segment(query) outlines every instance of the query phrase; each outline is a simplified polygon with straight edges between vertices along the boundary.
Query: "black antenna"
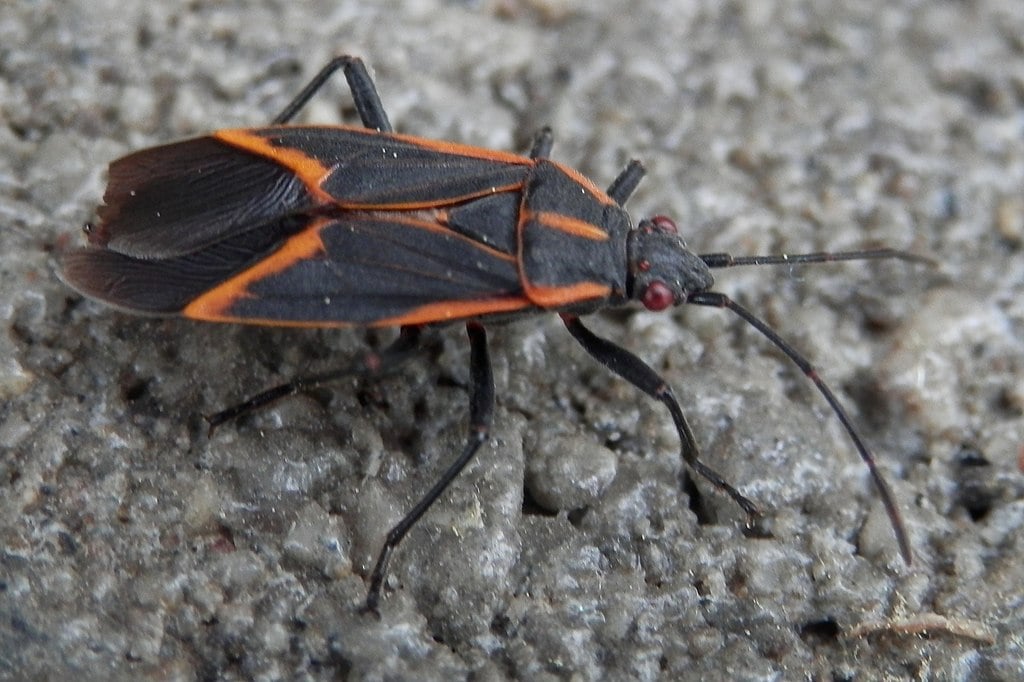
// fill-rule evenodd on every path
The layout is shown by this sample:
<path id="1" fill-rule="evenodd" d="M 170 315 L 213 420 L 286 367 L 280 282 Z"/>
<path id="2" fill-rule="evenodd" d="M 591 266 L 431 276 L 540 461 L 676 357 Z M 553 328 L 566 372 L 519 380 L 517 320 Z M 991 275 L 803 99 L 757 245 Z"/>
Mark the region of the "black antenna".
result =
<path id="1" fill-rule="evenodd" d="M 750 256 L 733 256 L 727 253 L 700 254 L 699 258 L 710 268 L 714 269 L 738 266 L 757 265 L 771 265 L 825 263 L 845 261 L 894 259 L 936 266 L 937 262 L 931 258 L 905 251 L 887 248 L 882 249 L 860 250 L 841 252 L 816 252 L 812 253 Z"/>

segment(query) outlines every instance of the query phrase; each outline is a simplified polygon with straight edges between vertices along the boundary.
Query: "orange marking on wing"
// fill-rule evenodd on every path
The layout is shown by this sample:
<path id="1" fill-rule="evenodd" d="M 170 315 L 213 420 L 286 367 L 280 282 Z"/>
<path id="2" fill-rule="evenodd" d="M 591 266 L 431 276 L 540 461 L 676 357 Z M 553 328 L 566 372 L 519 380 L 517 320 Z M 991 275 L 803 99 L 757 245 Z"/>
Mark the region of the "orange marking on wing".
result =
<path id="1" fill-rule="evenodd" d="M 535 164 L 534 160 L 511 153 L 497 151 L 452 142 L 431 140 L 410 135 L 372 131 L 363 128 L 342 125 L 338 126 L 279 126 L 275 128 L 225 129 L 214 132 L 213 137 L 227 144 L 274 161 L 291 170 L 300 178 L 312 195 L 322 203 L 333 203 L 346 208 L 363 210 L 386 209 L 412 210 L 442 205 L 435 200 L 419 202 L 376 204 L 343 201 L 323 191 L 320 186 L 334 169 L 297 148 L 273 145 L 267 137 L 257 134 L 278 128 L 293 128 L 310 127 L 319 129 L 332 128 L 380 138 L 383 152 L 387 152 L 387 141 L 391 139 L 404 142 L 442 154 L 455 155 L 512 165 L 529 166 Z M 443 205 L 460 203 L 496 193 L 522 190 L 523 182 L 517 182 L 447 199 Z"/>
<path id="2" fill-rule="evenodd" d="M 393 202 L 381 204 L 340 200 L 332 197 L 331 201 L 341 207 L 353 210 L 417 210 L 454 205 L 491 195 L 507 192 L 518 192 L 522 190 L 523 182 L 517 182 L 508 185 L 491 187 L 481 191 L 451 197 L 444 199 L 432 199 L 416 202 Z"/>
<path id="3" fill-rule="evenodd" d="M 489 299 L 442 302 L 424 305 L 399 316 L 378 320 L 366 326 L 378 327 L 407 325 L 419 325 L 448 322 L 488 315 L 520 311 L 531 306 L 531 301 L 524 297 L 516 296 Z"/>
<path id="4" fill-rule="evenodd" d="M 266 318 L 244 317 L 221 314 L 203 317 L 196 316 L 185 313 L 186 317 L 208 321 L 295 328 L 339 328 L 360 326 L 369 327 L 383 327 L 436 324 L 451 322 L 489 315 L 517 312 L 529 308 L 532 304 L 528 299 L 520 297 L 508 297 L 473 301 L 455 301 L 430 304 L 413 309 L 402 315 L 364 323 L 355 323 L 342 320 L 281 320 Z"/>
<path id="5" fill-rule="evenodd" d="M 304 184 L 309 192 L 323 203 L 334 201 L 332 197 L 320 189 L 320 183 L 328 176 L 332 169 L 326 166 L 320 161 L 295 148 L 275 146 L 266 138 L 246 129 L 226 129 L 213 132 L 213 137 L 227 144 L 274 161 L 294 172 Z"/>
<path id="6" fill-rule="evenodd" d="M 327 125 L 286 125 L 249 129 L 222 130 L 217 133 L 226 132 L 250 138 L 253 131 L 298 130 L 304 129 L 321 130 L 337 130 L 380 139 L 385 146 L 388 139 L 399 141 L 443 154 L 455 155 L 513 165 L 532 166 L 536 164 L 536 160 L 518 154 L 450 141 L 431 139 L 413 135 L 391 132 L 382 132 L 359 126 L 345 124 Z"/>
<path id="7" fill-rule="evenodd" d="M 265 258 L 198 297 L 182 310 L 182 315 L 188 318 L 211 321 L 243 321 L 258 322 L 254 320 L 238 320 L 224 313 L 240 298 L 251 296 L 247 290 L 252 283 L 286 270 L 296 263 L 326 253 L 319 235 L 320 228 L 333 221 L 322 219 L 315 222 L 308 228 L 286 240 L 281 247 Z"/>
<path id="8" fill-rule="evenodd" d="M 530 166 L 535 165 L 536 161 L 532 159 L 512 153 L 500 151 L 448 141 L 428 139 L 411 135 L 396 133 L 375 133 L 384 138 L 391 138 L 444 154 L 456 155 L 514 165 Z"/>
<path id="9" fill-rule="evenodd" d="M 493 258 L 508 262 L 515 262 L 515 256 L 502 252 L 495 248 L 456 231 L 447 226 L 447 212 L 440 210 L 429 212 L 397 212 L 388 210 L 377 214 L 369 211 L 366 215 L 370 217 L 381 216 L 387 221 L 447 236 L 468 243 Z"/>

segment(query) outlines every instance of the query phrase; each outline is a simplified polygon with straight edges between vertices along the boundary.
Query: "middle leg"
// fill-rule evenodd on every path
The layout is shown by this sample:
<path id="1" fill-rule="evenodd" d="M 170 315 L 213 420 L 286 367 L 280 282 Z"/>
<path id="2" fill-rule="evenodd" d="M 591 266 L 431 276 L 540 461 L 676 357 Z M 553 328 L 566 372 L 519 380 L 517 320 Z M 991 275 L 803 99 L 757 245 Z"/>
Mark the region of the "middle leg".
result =
<path id="1" fill-rule="evenodd" d="M 458 457 L 444 472 L 436 483 L 388 533 L 372 572 L 365 607 L 368 612 L 377 613 L 383 585 L 390 559 L 395 549 L 409 531 L 465 468 L 489 436 L 494 404 L 494 393 L 493 376 L 488 352 L 486 334 L 483 326 L 475 322 L 469 322 L 466 326 L 471 345 L 470 365 L 472 388 L 470 403 L 469 433 L 462 451 Z"/>

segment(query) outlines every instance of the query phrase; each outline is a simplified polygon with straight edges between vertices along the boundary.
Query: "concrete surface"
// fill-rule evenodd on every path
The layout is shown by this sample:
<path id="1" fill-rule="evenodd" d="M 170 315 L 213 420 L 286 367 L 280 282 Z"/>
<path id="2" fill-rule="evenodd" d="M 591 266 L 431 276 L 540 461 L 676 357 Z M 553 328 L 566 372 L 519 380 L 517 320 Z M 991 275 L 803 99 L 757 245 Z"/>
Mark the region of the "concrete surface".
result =
<path id="1" fill-rule="evenodd" d="M 613 679 L 1024 680 L 1024 294 L 1024 8 L 1018 0 L 912 3 L 604 1 L 149 3 L 41 0 L 0 6 L 0 677 L 11 679 Z M 467 348 L 460 329 L 447 329 L 427 356 L 377 385 L 352 382 L 280 403 L 206 438 L 201 416 L 302 372 L 326 368 L 389 338 L 388 332 L 277 330 L 135 318 L 80 299 L 55 277 L 58 253 L 82 241 L 80 226 L 95 216 L 108 161 L 130 150 L 215 128 L 265 123 L 322 63 L 339 51 L 363 55 L 375 75 L 391 119 L 402 132 L 523 151 L 536 127 L 556 129 L 555 155 L 605 185 L 635 155 L 650 172 L 629 206 L 633 215 L 672 214 L 698 251 L 793 252 L 886 244 L 935 255 L 941 268 L 886 263 L 721 271 L 720 288 L 760 313 L 815 361 L 859 424 L 896 492 L 912 536 L 917 562 L 904 567 L 864 468 L 821 397 L 754 331 L 724 312 L 692 308 L 659 315 L 631 310 L 594 316 L 592 327 L 642 354 L 675 386 L 709 461 L 767 512 L 762 534 L 747 534 L 735 504 L 683 475 L 668 414 L 590 361 L 551 315 L 490 330 L 499 399 L 492 442 L 397 551 L 378 620 L 358 613 L 373 558 L 387 529 L 431 482 L 460 445 L 466 410 Z M 355 120 L 340 81 L 314 100 L 306 121 Z"/>

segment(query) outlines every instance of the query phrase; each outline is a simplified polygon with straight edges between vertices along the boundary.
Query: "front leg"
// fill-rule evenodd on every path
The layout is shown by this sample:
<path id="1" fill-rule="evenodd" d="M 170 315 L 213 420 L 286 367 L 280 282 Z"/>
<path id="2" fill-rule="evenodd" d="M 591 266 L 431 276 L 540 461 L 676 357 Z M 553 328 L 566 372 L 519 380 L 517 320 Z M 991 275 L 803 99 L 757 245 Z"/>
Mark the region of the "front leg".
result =
<path id="1" fill-rule="evenodd" d="M 563 313 L 561 318 L 571 334 L 592 357 L 643 392 L 662 403 L 668 408 L 680 439 L 682 458 L 693 470 L 734 499 L 750 518 L 760 516 L 756 506 L 731 485 L 719 474 L 700 460 L 698 445 L 690 427 L 670 387 L 650 366 L 629 351 L 609 341 L 594 334 L 574 315 Z"/>

